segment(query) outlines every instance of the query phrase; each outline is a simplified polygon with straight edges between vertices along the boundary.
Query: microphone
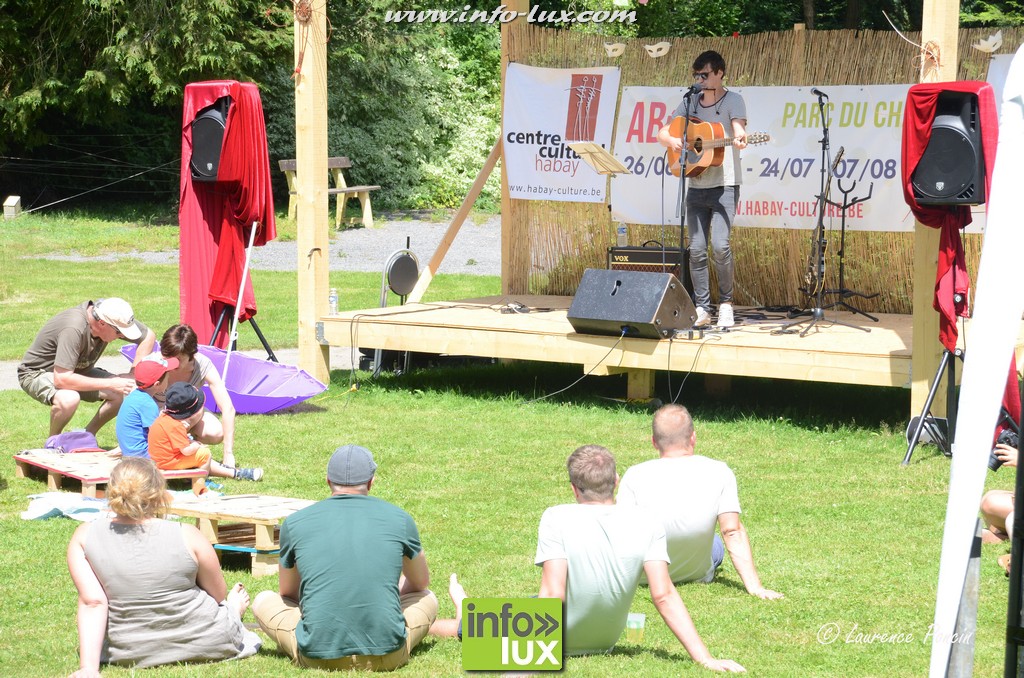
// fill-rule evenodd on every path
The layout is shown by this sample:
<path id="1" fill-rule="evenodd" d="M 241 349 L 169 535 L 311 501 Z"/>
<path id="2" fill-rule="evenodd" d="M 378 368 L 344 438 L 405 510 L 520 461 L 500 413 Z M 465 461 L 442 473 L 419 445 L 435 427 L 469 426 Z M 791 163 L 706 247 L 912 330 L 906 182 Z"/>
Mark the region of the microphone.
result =
<path id="1" fill-rule="evenodd" d="M 829 99 L 828 95 L 824 92 L 817 88 L 811 88 L 810 93 L 820 98 Z"/>
<path id="2" fill-rule="evenodd" d="M 696 82 L 688 88 L 687 94 L 693 94 L 701 92 L 705 87 L 703 83 L 699 82 Z"/>

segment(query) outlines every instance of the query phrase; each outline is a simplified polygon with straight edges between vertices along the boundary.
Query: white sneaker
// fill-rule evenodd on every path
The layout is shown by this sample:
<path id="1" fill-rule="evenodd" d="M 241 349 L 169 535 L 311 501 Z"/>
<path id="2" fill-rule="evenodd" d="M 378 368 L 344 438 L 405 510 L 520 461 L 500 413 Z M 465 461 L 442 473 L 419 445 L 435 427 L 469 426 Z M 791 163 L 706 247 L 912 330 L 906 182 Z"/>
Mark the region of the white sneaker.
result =
<path id="1" fill-rule="evenodd" d="M 705 308 L 698 306 L 696 309 L 696 320 L 693 326 L 696 327 L 704 327 L 710 325 L 711 321 L 711 317 Z"/>
<path id="2" fill-rule="evenodd" d="M 720 327 L 725 328 L 731 327 L 735 325 L 733 307 L 731 303 L 724 303 L 720 305 L 718 312 L 718 321 L 717 325 Z"/>

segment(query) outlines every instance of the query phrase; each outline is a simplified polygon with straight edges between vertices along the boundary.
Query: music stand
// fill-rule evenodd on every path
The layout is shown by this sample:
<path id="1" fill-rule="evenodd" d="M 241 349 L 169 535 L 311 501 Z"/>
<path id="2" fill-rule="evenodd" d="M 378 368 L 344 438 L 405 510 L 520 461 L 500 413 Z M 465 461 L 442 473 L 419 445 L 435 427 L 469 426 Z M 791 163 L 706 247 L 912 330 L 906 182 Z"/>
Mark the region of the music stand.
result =
<path id="1" fill-rule="evenodd" d="M 575 142 L 567 144 L 582 160 L 598 173 L 602 175 L 627 174 L 631 172 L 626 166 L 600 145 L 592 142 Z"/>

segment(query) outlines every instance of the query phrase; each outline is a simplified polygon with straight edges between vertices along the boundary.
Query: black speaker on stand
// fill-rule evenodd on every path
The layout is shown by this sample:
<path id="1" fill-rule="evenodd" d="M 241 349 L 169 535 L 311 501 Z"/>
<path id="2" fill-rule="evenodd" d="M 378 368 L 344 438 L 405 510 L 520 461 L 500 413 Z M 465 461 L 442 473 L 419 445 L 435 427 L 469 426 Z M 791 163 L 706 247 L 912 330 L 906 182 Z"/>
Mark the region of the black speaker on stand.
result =
<path id="1" fill-rule="evenodd" d="M 232 101 L 230 95 L 219 98 L 214 104 L 199 111 L 191 124 L 192 132 L 192 155 L 190 161 L 191 178 L 197 182 L 217 182 L 217 178 L 227 117 Z"/>
<path id="2" fill-rule="evenodd" d="M 967 92 L 944 91 L 939 94 L 929 142 L 911 177 L 911 182 L 917 202 L 922 205 L 972 205 L 985 203 L 985 169 L 982 145 L 978 98 L 976 94 Z"/>
<path id="3" fill-rule="evenodd" d="M 682 283 L 672 274 L 621 270 L 586 269 L 567 315 L 569 321 L 577 333 L 662 339 L 671 336 L 675 330 L 685 331 L 691 328 L 696 320 L 696 310 Z"/>

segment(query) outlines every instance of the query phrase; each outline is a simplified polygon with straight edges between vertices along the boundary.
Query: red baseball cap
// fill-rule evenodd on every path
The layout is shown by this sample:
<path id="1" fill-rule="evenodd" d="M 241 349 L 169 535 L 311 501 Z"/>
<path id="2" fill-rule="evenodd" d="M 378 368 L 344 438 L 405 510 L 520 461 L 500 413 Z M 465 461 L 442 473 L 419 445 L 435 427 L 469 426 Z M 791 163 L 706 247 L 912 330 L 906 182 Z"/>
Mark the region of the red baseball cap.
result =
<path id="1" fill-rule="evenodd" d="M 142 360 L 135 368 L 135 380 L 139 388 L 148 388 L 154 385 L 162 378 L 165 373 L 178 367 L 179 363 L 178 359 L 173 357 L 167 358 L 162 357 L 159 353 L 153 353 Z"/>

